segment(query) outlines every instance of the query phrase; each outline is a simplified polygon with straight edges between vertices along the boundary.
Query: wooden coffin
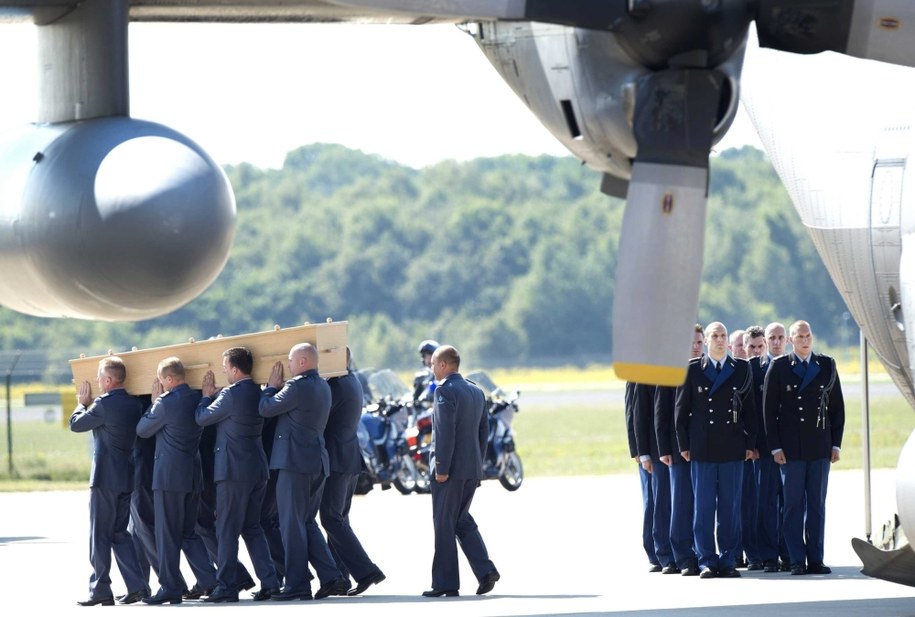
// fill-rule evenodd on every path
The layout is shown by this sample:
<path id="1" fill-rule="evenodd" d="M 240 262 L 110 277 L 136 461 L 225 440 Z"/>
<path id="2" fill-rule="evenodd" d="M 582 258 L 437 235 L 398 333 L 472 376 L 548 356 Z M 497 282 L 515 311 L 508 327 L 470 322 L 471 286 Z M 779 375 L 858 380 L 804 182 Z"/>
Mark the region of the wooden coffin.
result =
<path id="1" fill-rule="evenodd" d="M 290 378 L 287 362 L 289 351 L 294 345 L 307 342 L 315 345 L 319 352 L 319 373 L 325 378 L 346 374 L 347 322 L 333 322 L 329 319 L 327 323 L 313 324 L 287 328 L 276 327 L 271 331 L 224 337 L 222 335 L 202 341 L 191 340 L 182 344 L 89 357 L 69 360 L 76 389 L 84 381 L 91 383 L 93 396 L 98 396 L 97 373 L 99 361 L 109 355 L 116 355 L 124 360 L 127 369 L 126 390 L 133 395 L 150 394 L 159 362 L 168 357 L 177 356 L 186 368 L 186 381 L 190 387 L 200 389 L 205 371 L 213 370 L 217 387 L 228 385 L 222 369 L 222 352 L 229 348 L 239 346 L 247 347 L 254 357 L 253 378 L 255 382 L 262 384 L 267 382 L 274 364 L 278 361 L 284 365 L 284 378 Z"/>

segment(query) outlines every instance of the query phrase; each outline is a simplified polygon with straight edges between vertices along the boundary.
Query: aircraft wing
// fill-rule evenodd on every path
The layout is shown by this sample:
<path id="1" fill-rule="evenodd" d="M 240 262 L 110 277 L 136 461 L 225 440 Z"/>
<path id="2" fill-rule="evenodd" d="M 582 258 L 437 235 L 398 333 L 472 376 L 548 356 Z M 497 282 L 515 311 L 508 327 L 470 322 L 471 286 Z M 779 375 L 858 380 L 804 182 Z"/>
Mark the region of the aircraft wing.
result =
<path id="1" fill-rule="evenodd" d="M 547 0 L 241 0 L 129 0 L 129 13 L 131 21 L 230 22 L 343 22 L 405 24 L 460 23 L 471 21 L 536 21 L 601 29 L 605 29 L 627 13 L 628 0 L 585 0 L 556 2 Z M 0 0 L 0 21 L 34 20 L 38 24 L 48 23 L 69 12 L 80 3 L 73 0 Z"/>

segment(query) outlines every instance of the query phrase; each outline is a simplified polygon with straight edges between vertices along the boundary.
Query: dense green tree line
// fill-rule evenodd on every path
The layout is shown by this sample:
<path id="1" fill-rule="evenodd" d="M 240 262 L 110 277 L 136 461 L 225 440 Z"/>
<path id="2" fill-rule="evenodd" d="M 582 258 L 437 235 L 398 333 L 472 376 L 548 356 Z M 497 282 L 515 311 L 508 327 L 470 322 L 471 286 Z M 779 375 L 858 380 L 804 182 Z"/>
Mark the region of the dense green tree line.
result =
<path id="1" fill-rule="evenodd" d="M 416 364 L 415 345 L 424 337 L 454 342 L 479 365 L 530 364 L 609 361 L 614 277 L 623 203 L 599 193 L 599 175 L 571 158 L 514 156 L 443 163 L 417 170 L 340 146 L 316 144 L 289 153 L 282 169 L 259 169 L 247 164 L 226 168 L 239 205 L 236 237 L 230 260 L 218 280 L 194 302 L 162 318 L 129 324 L 36 319 L 0 309 L 0 348 L 53 348 L 63 355 L 166 345 L 217 334 L 232 335 L 325 320 L 348 320 L 351 343 L 360 365 L 408 367 Z M 723 320 L 730 328 L 803 317 L 812 321 L 818 337 L 837 342 L 844 307 L 771 166 L 761 152 L 748 148 L 726 151 L 712 160 L 705 270 L 698 321 Z"/>

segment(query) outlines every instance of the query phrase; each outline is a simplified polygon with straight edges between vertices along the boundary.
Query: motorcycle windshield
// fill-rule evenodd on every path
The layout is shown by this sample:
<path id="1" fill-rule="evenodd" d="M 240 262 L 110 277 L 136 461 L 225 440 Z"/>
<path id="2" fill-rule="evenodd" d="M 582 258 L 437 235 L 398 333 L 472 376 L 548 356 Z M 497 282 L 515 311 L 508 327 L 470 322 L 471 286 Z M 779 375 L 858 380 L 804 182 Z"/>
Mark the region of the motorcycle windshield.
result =
<path id="1" fill-rule="evenodd" d="M 496 385 L 486 371 L 479 370 L 468 373 L 466 378 L 473 382 L 481 388 L 488 399 L 499 399 L 504 398 L 504 394 L 500 387 Z"/>
<path id="2" fill-rule="evenodd" d="M 371 374 L 368 378 L 368 382 L 372 400 L 377 401 L 383 400 L 396 401 L 412 398 L 412 391 L 391 369 L 384 369 Z"/>

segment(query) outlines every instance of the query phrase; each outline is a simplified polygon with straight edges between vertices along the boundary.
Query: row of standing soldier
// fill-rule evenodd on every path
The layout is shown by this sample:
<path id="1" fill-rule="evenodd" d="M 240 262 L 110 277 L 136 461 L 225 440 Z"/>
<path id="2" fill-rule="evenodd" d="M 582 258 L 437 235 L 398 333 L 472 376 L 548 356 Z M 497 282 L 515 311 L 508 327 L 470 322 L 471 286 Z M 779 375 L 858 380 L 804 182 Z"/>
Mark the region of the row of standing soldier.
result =
<path id="1" fill-rule="evenodd" d="M 737 566 L 765 572 L 789 571 L 794 575 L 831 573 L 824 563 L 825 502 L 830 464 L 839 461 L 844 427 L 844 401 L 834 359 L 812 351 L 813 336 L 808 322 L 797 321 L 790 328 L 791 353 L 786 353 L 786 332 L 783 325 L 751 326 L 728 343 L 727 329 L 719 322 L 695 327 L 686 383 L 677 388 L 627 384 L 625 405 L 631 455 L 639 464 L 643 498 L 643 543 L 652 571 L 705 578 L 740 576 Z"/>

